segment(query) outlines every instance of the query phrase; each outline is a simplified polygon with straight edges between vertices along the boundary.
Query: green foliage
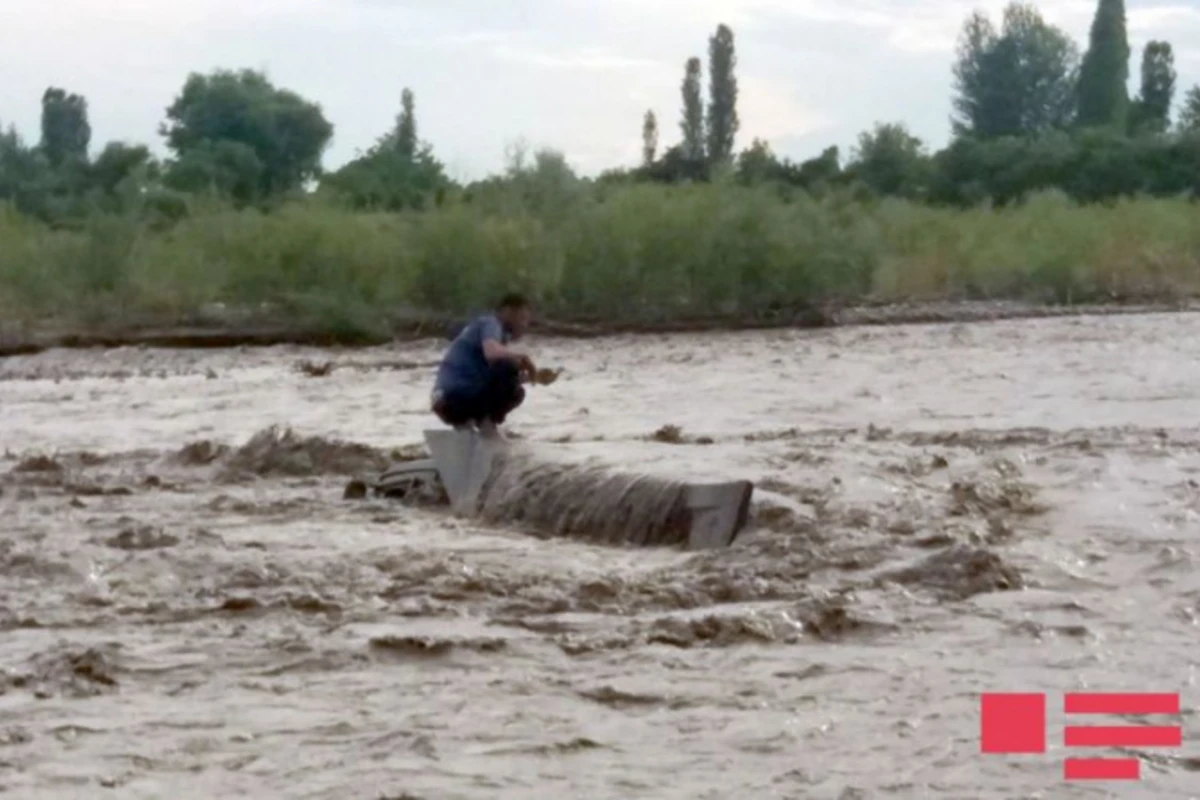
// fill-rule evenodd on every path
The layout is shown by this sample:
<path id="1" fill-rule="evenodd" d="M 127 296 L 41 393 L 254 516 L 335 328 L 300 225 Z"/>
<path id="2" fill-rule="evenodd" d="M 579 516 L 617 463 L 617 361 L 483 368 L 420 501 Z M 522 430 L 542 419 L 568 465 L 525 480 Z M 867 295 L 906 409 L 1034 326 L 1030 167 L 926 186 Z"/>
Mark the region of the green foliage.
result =
<path id="1" fill-rule="evenodd" d="M 79 230 L 57 230 L 16 212 L 0 210 L 0 314 L 11 320 L 60 320 L 77 324 L 134 315 L 185 315 L 217 301 L 349 336 L 380 333 L 396 310 L 407 308 L 460 313 L 483 306 L 504 289 L 528 291 L 554 317 L 642 323 L 719 315 L 744 319 L 836 300 L 907 300 L 951 297 L 1016 298 L 1057 302 L 1177 296 L 1200 290 L 1200 231 L 1193 206 L 1183 199 L 1130 200 L 1081 208 L 1060 192 L 1041 193 L 1006 209 L 941 209 L 900 199 L 859 201 L 842 189 L 818 198 L 802 192 L 782 198 L 772 187 L 734 184 L 575 186 L 564 211 L 548 207 L 555 190 L 549 155 L 545 163 L 522 166 L 529 182 L 549 181 L 541 210 L 533 203 L 493 207 L 456 203 L 428 211 L 379 214 L 339 210 L 309 200 L 272 211 L 201 205 L 166 230 L 129 216 L 95 215 Z M 1200 165 L 1200 146 L 1193 142 L 1193 156 Z"/>
<path id="2" fill-rule="evenodd" d="M 522 143 L 509 148 L 507 168 L 504 175 L 469 185 L 466 191 L 467 202 L 484 214 L 493 215 L 521 214 L 536 215 L 548 219 L 561 219 L 573 213 L 587 193 L 587 183 L 579 179 L 561 152 L 546 148 L 535 150 L 531 159 L 528 150 Z"/>
<path id="3" fill-rule="evenodd" d="M 432 147 L 418 140 L 414 94 L 407 88 L 402 91 L 401 111 L 392 130 L 387 133 L 366 153 L 322 181 L 322 191 L 345 202 L 353 209 L 389 211 L 427 208 L 441 203 L 450 185 L 442 165 L 433 154 Z"/>
<path id="4" fill-rule="evenodd" d="M 1031 194 L 1056 189 L 1077 202 L 1094 203 L 1147 195 L 1165 197 L 1194 194 L 1200 175 L 1197 148 L 1200 137 L 1181 135 L 1128 137 L 1113 129 L 1095 129 L 1072 136 L 1058 131 L 1034 138 L 1011 137 L 985 142 L 962 139 L 935 157 L 935 187 L 930 199 L 942 204 L 973 205 L 988 202 L 1005 205 L 1023 200 Z"/>
<path id="5" fill-rule="evenodd" d="M 416 157 L 419 140 L 418 138 L 414 95 L 410 89 L 405 88 L 402 93 L 402 109 L 397 121 L 394 134 L 395 142 L 395 149 L 402 155 L 412 159 Z"/>
<path id="6" fill-rule="evenodd" d="M 1090 45 L 1081 65 L 1078 88 L 1078 123 L 1083 127 L 1112 127 L 1123 130 L 1127 124 L 1129 105 L 1127 88 L 1130 52 L 1128 41 L 1124 0 L 1100 0 L 1090 33 Z"/>
<path id="7" fill-rule="evenodd" d="M 685 155 L 685 147 L 681 144 L 668 148 L 660 158 L 650 165 L 644 167 L 636 173 L 639 178 L 652 182 L 671 183 L 707 181 L 710 173 L 708 165 L 703 159 L 696 160 Z"/>
<path id="8" fill-rule="evenodd" d="M 265 166 L 250 145 L 230 140 L 203 140 L 186 148 L 177 159 L 169 164 L 165 179 L 167 186 L 182 193 L 206 194 L 229 199 L 241 205 L 253 203 L 263 197 L 263 190 Z"/>
<path id="9" fill-rule="evenodd" d="M 878 124 L 872 132 L 861 134 L 850 168 L 851 176 L 878 194 L 914 198 L 923 196 L 927 193 L 931 175 L 931 164 L 921 140 L 911 135 L 903 124 Z"/>
<path id="10" fill-rule="evenodd" d="M 170 168 L 169 184 L 192 191 L 202 188 L 216 191 L 245 203 L 301 189 L 307 182 L 319 177 L 321 156 L 333 135 L 332 125 L 325 120 L 320 107 L 287 90 L 276 88 L 263 74 L 249 70 L 237 71 L 219 70 L 209 75 L 192 74 L 169 109 L 162 132 L 177 159 Z"/>
<path id="11" fill-rule="evenodd" d="M 150 152 L 145 146 L 114 142 L 108 144 L 90 166 L 91 184 L 102 193 L 109 196 L 138 194 L 157 177 L 157 169 Z"/>
<path id="12" fill-rule="evenodd" d="M 737 167 L 737 176 L 744 185 L 751 185 L 779 179 L 781 170 L 779 161 L 767 141 L 756 138 L 747 149 L 738 156 Z"/>
<path id="13" fill-rule="evenodd" d="M 1181 133 L 1200 132 L 1200 85 L 1192 87 L 1186 94 L 1177 121 L 1177 127 Z"/>
<path id="14" fill-rule="evenodd" d="M 1170 125 L 1170 110 L 1174 97 L 1177 75 L 1174 65 L 1173 49 L 1169 43 L 1154 41 L 1148 44 L 1144 51 L 1141 69 L 1141 91 L 1131 110 L 1130 126 L 1133 133 L 1164 133 Z"/>
<path id="15" fill-rule="evenodd" d="M 986 16 L 978 12 L 969 17 L 962 31 L 954 71 L 956 94 L 952 102 L 956 113 L 952 123 L 956 135 L 987 138 L 1036 134 L 1069 126 L 1075 108 L 1075 83 L 1079 60 L 1077 47 L 1063 31 L 1047 24 L 1036 9 L 1028 5 L 1013 2 L 1004 10 L 1003 31 L 998 33 Z"/>
<path id="16" fill-rule="evenodd" d="M 87 100 L 76 94 L 68 94 L 60 88 L 51 87 L 46 90 L 42 98 L 41 139 L 40 149 L 52 167 L 58 168 L 68 162 L 87 163 L 91 131 L 88 115 Z"/>
<path id="17" fill-rule="evenodd" d="M 701 61 L 693 57 L 686 62 L 684 79 L 681 88 L 683 107 L 681 123 L 682 142 L 679 155 L 684 161 L 696 164 L 703 162 L 705 157 L 705 130 L 704 109 L 701 97 Z"/>
<path id="18" fill-rule="evenodd" d="M 327 194 L 340 199 L 354 209 L 388 211 L 428 208 L 441 202 L 450 186 L 442 164 L 434 155 L 430 145 L 421 143 L 418 138 L 414 95 L 408 88 L 402 92 L 402 107 L 394 128 L 379 139 L 369 151 L 322 181 L 321 190 Z"/>
<path id="19" fill-rule="evenodd" d="M 642 132 L 642 143 L 643 166 L 649 168 L 654 164 L 656 158 L 658 145 L 658 125 L 656 116 L 652 110 L 648 110 L 644 118 Z"/>
<path id="20" fill-rule="evenodd" d="M 84 98 L 51 88 L 43 95 L 42 140 L 37 148 L 28 148 L 15 130 L 0 133 L 0 203 L 8 201 L 16 210 L 59 227 L 85 228 L 92 214 L 140 213 L 144 209 L 145 194 L 153 188 L 157 177 L 157 166 L 146 146 L 109 142 L 93 162 L 89 160 L 87 150 L 91 135 L 87 117 L 87 103 Z"/>
<path id="21" fill-rule="evenodd" d="M 321 189 L 341 198 L 352 208 L 360 210 L 395 211 L 406 209 L 422 209 L 434 206 L 444 194 L 448 185 L 442 166 L 428 147 L 422 147 L 412 158 L 397 149 L 374 149 L 323 180 Z"/>
<path id="22" fill-rule="evenodd" d="M 10 127 L 7 131 L 0 127 L 0 203 L 8 202 L 17 210 L 32 216 L 41 216 L 46 203 L 46 194 L 50 178 L 50 167 L 43 154 L 28 147 L 15 129 Z"/>
<path id="23" fill-rule="evenodd" d="M 842 177 L 839 148 L 834 146 L 825 149 L 820 156 L 802 162 L 796 170 L 795 183 L 800 186 L 812 189 L 821 189 L 834 184 Z"/>
<path id="24" fill-rule="evenodd" d="M 735 74 L 736 60 L 734 37 L 732 30 L 727 25 L 720 25 L 709 41 L 709 68 L 710 90 L 706 121 L 707 129 L 707 157 L 715 164 L 727 161 L 732 157 L 735 138 L 740 126 L 737 110 L 738 86 Z"/>
<path id="25" fill-rule="evenodd" d="M 820 156 L 798 164 L 786 158 L 781 159 L 776 156 L 767 142 L 756 138 L 751 145 L 738 156 L 735 173 L 738 181 L 744 185 L 773 184 L 791 189 L 805 191 L 815 195 L 823 195 L 832 189 L 846 183 L 852 176 L 841 171 L 838 147 L 827 148 Z"/>

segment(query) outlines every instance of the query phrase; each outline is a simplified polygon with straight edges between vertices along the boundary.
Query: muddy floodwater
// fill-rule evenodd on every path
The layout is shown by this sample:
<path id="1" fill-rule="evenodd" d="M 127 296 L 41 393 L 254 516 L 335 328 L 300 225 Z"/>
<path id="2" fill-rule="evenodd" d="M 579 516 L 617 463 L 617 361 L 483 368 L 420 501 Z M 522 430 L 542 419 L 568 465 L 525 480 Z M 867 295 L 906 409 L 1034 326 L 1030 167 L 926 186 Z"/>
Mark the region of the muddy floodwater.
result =
<path id="1" fill-rule="evenodd" d="M 1200 796 L 1200 729 L 1194 711 L 1200 642 L 1200 314 L 1129 317 L 528 343 L 539 366 L 564 368 L 553 385 L 534 387 L 510 426 L 520 446 L 669 477 L 755 481 L 751 523 L 731 549 L 701 554 L 543 539 L 513 525 L 482 527 L 437 508 L 342 496 L 347 481 L 419 452 L 438 342 L 342 352 L 296 349 L 54 351 L 0 361 L 0 796 L 19 798 L 726 798 L 1183 798 Z M 1183 725 L 1182 748 L 1068 751 L 1063 695 L 1078 692 L 1180 692 L 1183 715 L 1122 721 Z M 999 691 L 1047 693 L 1047 753 L 1010 757 L 979 754 L 979 694 Z M 1069 755 L 1139 756 L 1139 783 L 1064 783 L 1062 760 Z"/>

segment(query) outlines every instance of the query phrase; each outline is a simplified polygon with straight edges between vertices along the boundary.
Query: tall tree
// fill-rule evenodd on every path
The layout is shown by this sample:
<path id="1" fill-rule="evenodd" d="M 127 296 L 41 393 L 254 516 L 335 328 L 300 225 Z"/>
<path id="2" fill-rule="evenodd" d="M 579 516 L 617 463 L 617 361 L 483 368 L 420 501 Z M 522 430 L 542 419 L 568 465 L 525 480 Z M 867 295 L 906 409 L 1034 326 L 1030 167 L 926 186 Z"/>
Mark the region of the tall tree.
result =
<path id="1" fill-rule="evenodd" d="M 392 129 L 380 137 L 367 152 L 332 174 L 324 176 L 320 187 L 338 195 L 354 208 L 393 211 L 425 208 L 441 202 L 450 184 L 442 164 L 434 155 L 431 145 L 420 141 L 417 132 L 414 95 L 407 87 L 402 93 L 401 110 Z"/>
<path id="2" fill-rule="evenodd" d="M 1200 133 L 1200 84 L 1189 89 L 1184 98 L 1177 121 L 1177 129 L 1185 133 Z"/>
<path id="3" fill-rule="evenodd" d="M 983 12 L 977 11 L 970 15 L 964 24 L 959 38 L 956 61 L 953 67 L 955 94 L 952 100 L 952 128 L 957 136 L 971 135 L 985 137 L 998 135 L 996 131 L 1006 126 L 1000 121 L 1002 106 L 998 91 L 1002 85 L 997 79 L 994 54 L 999 36 L 994 26 Z"/>
<path id="4" fill-rule="evenodd" d="M 164 183 L 174 190 L 191 193 L 211 192 L 239 203 L 252 203 L 263 198 L 267 193 L 264 188 L 268 183 L 264 176 L 265 168 L 254 148 L 244 143 L 227 139 L 205 139 L 180 150 L 164 176 Z"/>
<path id="5" fill-rule="evenodd" d="M 708 157 L 712 162 L 726 161 L 732 155 L 736 134 L 740 125 L 737 112 L 738 85 L 735 74 L 736 58 L 734 35 L 729 27 L 721 24 L 709 41 L 709 74 L 710 86 L 707 119 Z"/>
<path id="6" fill-rule="evenodd" d="M 142 145 L 134 145 L 121 142 L 110 142 L 99 154 L 91 166 L 90 170 L 91 184 L 106 194 L 114 194 L 123 182 L 152 167 L 153 160 L 149 149 Z"/>
<path id="7" fill-rule="evenodd" d="M 822 151 L 820 156 L 807 160 L 801 163 L 798 170 L 797 178 L 800 185 L 812 188 L 829 183 L 837 179 L 841 173 L 840 152 L 838 146 L 831 146 Z"/>
<path id="8" fill-rule="evenodd" d="M 44 210 L 44 195 L 48 178 L 48 167 L 45 157 L 27 145 L 14 127 L 0 125 L 0 202 L 11 201 L 22 212 L 35 214 Z"/>
<path id="9" fill-rule="evenodd" d="M 42 99 L 41 134 L 41 149 L 51 166 L 58 167 L 70 160 L 86 162 L 91 135 L 86 98 L 76 94 L 69 94 L 62 89 L 51 87 L 46 90 Z"/>
<path id="10" fill-rule="evenodd" d="M 652 110 L 648 110 L 645 115 L 642 130 L 643 152 L 643 163 L 647 168 L 654 163 L 656 157 L 658 144 L 658 126 L 656 116 Z"/>
<path id="11" fill-rule="evenodd" d="M 395 146 L 400 153 L 410 158 L 414 157 L 417 151 L 418 143 L 417 126 L 415 112 L 415 101 L 413 93 L 410 89 L 406 88 L 402 91 L 401 111 L 396 123 L 395 136 Z"/>
<path id="12" fill-rule="evenodd" d="M 1064 31 L 1046 23 L 1034 6 L 1012 2 L 1004 11 L 1002 30 L 998 32 L 986 16 L 977 12 L 968 18 L 961 33 L 954 71 L 956 91 L 952 124 L 956 135 L 983 138 L 1029 135 L 1069 126 L 1075 107 L 1075 83 L 1079 60 L 1078 49 Z"/>
<path id="13" fill-rule="evenodd" d="M 1170 111 L 1174 96 L 1177 78 L 1172 47 L 1168 42 L 1152 41 L 1144 49 L 1141 70 L 1141 91 L 1132 109 L 1131 127 L 1135 132 L 1144 131 L 1159 133 L 1167 131 L 1170 121 Z"/>
<path id="14" fill-rule="evenodd" d="M 757 138 L 737 158 L 737 173 L 742 182 L 750 184 L 771 180 L 785 171 L 783 166 L 773 152 L 768 142 Z"/>
<path id="15" fill-rule="evenodd" d="M 191 74 L 182 91 L 167 110 L 167 120 L 161 129 L 189 185 L 208 173 L 212 185 L 237 187 L 237 194 L 245 198 L 252 187 L 256 196 L 264 197 L 298 189 L 320 174 L 320 159 L 333 134 L 333 126 L 326 120 L 320 107 L 285 89 L 275 87 L 263 74 L 251 70 L 233 71 L 220 70 L 208 75 Z"/>
<path id="16" fill-rule="evenodd" d="M 1123 128 L 1127 124 L 1129 101 L 1127 87 L 1130 57 L 1124 0 L 1100 0 L 1090 33 L 1089 48 L 1082 62 L 1078 86 L 1078 123 L 1085 127 L 1098 127 L 1111 126 Z"/>
<path id="17" fill-rule="evenodd" d="M 703 103 L 701 96 L 701 62 L 699 58 L 693 57 L 688 60 L 685 67 L 685 77 L 682 84 L 683 113 L 681 122 L 682 140 L 682 155 L 685 160 L 698 162 L 704 160 L 705 148 L 705 132 Z"/>
<path id="18" fill-rule="evenodd" d="M 905 125 L 879 123 L 871 131 L 860 134 L 850 170 L 853 176 L 879 194 L 914 197 L 923 192 L 927 187 L 930 162 L 921 140 L 910 133 Z"/>

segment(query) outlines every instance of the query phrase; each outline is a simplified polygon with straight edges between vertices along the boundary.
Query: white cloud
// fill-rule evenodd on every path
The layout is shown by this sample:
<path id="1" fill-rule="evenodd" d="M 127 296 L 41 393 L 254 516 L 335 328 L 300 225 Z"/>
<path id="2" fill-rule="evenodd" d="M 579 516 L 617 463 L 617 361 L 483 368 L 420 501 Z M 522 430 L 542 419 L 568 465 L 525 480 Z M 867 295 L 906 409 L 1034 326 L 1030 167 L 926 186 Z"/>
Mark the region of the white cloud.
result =
<path id="1" fill-rule="evenodd" d="M 806 136 L 828 128 L 837 120 L 832 112 L 813 109 L 799 99 L 795 91 L 787 83 L 756 77 L 744 77 L 739 79 L 739 93 L 738 114 L 741 122 L 740 139 L 745 145 L 754 138 L 761 138 L 767 141 Z"/>
<path id="2" fill-rule="evenodd" d="M 1129 10 L 1127 24 L 1130 32 L 1141 33 L 1161 33 L 1171 30 L 1176 30 L 1175 26 L 1183 26 L 1195 29 L 1200 27 L 1200 10 L 1194 7 L 1177 5 L 1166 5 L 1144 8 L 1134 8 Z"/>
<path id="3" fill-rule="evenodd" d="M 592 48 L 571 52 L 550 52 L 532 48 L 525 48 L 501 42 L 489 47 L 489 53 L 494 57 L 551 69 L 576 69 L 605 71 L 639 69 L 656 69 L 664 66 L 659 62 L 648 59 L 626 57 L 614 54 L 603 48 Z"/>

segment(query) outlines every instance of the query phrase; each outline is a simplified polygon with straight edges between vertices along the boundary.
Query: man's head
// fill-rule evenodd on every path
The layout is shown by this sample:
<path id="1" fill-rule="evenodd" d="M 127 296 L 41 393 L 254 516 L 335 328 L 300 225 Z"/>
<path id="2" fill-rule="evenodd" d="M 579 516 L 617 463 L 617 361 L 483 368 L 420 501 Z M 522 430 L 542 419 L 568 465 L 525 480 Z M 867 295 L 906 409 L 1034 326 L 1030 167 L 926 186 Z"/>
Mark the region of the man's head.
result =
<path id="1" fill-rule="evenodd" d="M 503 297 L 497 306 L 497 316 L 511 337 L 515 340 L 521 338 L 529 328 L 532 318 L 531 305 L 526 297 L 520 294 L 512 293 Z"/>

